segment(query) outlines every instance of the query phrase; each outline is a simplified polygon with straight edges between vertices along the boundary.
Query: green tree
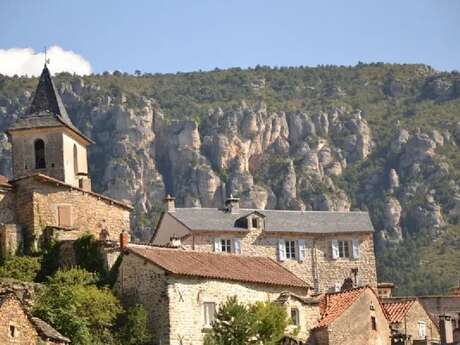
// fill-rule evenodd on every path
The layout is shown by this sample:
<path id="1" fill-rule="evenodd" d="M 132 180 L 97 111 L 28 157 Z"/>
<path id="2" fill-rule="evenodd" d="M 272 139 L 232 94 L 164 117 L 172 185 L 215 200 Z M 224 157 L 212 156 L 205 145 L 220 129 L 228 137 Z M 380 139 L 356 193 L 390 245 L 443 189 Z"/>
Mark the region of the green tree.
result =
<path id="1" fill-rule="evenodd" d="M 95 285 L 97 279 L 96 275 L 79 268 L 74 268 L 67 271 L 58 270 L 54 276 L 50 278 L 45 288 L 36 301 L 33 312 L 37 316 L 48 322 L 63 334 L 71 339 L 74 344 L 88 345 L 107 344 L 115 343 L 111 330 L 123 310 L 118 300 L 108 288 L 100 288 Z"/>
<path id="2" fill-rule="evenodd" d="M 262 344 L 267 345 L 274 345 L 278 343 L 285 334 L 285 330 L 288 325 L 288 317 L 286 309 L 277 304 L 270 302 L 258 302 L 250 307 L 250 312 L 253 313 L 256 320 L 256 331 L 257 337 Z"/>
<path id="3" fill-rule="evenodd" d="M 119 327 L 118 338 L 121 344 L 126 345 L 141 345 L 148 344 L 151 339 L 151 335 L 147 327 L 147 314 L 145 310 L 142 305 L 135 305 L 135 306 L 128 308 L 125 314 L 120 317 L 118 323 Z"/>
<path id="4" fill-rule="evenodd" d="M 0 266 L 0 278 L 11 278 L 30 282 L 35 281 L 41 267 L 41 257 L 19 256 L 5 259 Z"/>

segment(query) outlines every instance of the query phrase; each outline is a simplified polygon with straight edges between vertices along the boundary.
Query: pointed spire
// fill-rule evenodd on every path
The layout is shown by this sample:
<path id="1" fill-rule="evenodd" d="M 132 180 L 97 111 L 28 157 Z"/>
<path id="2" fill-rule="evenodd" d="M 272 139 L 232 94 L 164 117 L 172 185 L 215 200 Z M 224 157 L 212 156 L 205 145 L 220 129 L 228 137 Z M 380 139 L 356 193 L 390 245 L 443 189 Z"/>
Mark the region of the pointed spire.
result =
<path id="1" fill-rule="evenodd" d="M 35 114 L 45 112 L 60 116 L 64 122 L 71 125 L 71 121 L 67 113 L 63 103 L 60 97 L 52 80 L 52 79 L 49 71 L 45 63 L 35 94 L 35 95 L 30 107 L 29 114 Z"/>

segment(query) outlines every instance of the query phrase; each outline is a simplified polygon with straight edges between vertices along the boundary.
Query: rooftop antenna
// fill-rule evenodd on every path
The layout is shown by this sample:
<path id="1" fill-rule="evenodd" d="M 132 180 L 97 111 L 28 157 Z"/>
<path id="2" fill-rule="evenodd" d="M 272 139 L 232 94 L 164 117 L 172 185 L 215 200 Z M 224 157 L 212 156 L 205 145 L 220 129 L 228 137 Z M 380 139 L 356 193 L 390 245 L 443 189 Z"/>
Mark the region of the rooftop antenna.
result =
<path id="1" fill-rule="evenodd" d="M 45 63 L 44 64 L 46 68 L 46 65 L 50 63 L 50 59 L 48 58 L 47 57 L 47 47 L 45 45 L 44 51 L 45 59 Z"/>

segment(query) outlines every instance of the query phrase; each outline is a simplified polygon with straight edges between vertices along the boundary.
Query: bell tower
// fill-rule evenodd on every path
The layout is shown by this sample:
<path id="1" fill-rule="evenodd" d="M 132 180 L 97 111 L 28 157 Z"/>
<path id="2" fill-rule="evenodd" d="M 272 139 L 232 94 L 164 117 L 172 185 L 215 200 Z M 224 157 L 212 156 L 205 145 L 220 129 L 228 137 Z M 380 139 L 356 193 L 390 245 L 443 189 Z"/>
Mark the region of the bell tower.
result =
<path id="1" fill-rule="evenodd" d="M 48 69 L 45 64 L 32 102 L 29 111 L 18 119 L 7 131 L 12 146 L 13 174 L 13 179 L 40 173 L 52 177 L 70 185 L 91 191 L 91 182 L 88 175 L 87 148 L 93 141 L 80 132 L 72 123 L 59 94 L 56 89 Z"/>

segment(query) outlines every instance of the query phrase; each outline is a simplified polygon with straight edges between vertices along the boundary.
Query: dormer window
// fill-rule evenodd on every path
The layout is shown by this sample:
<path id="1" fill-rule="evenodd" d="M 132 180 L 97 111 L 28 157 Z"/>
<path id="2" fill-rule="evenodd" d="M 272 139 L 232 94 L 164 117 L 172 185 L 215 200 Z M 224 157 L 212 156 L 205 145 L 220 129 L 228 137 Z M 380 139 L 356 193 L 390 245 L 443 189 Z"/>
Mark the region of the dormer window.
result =
<path id="1" fill-rule="evenodd" d="M 258 218 L 253 216 L 252 219 L 252 228 L 259 228 L 259 220 Z"/>
<path id="2" fill-rule="evenodd" d="M 45 169 L 46 167 L 45 154 L 45 144 L 43 140 L 41 139 L 37 139 L 34 143 L 35 163 L 35 169 Z"/>

